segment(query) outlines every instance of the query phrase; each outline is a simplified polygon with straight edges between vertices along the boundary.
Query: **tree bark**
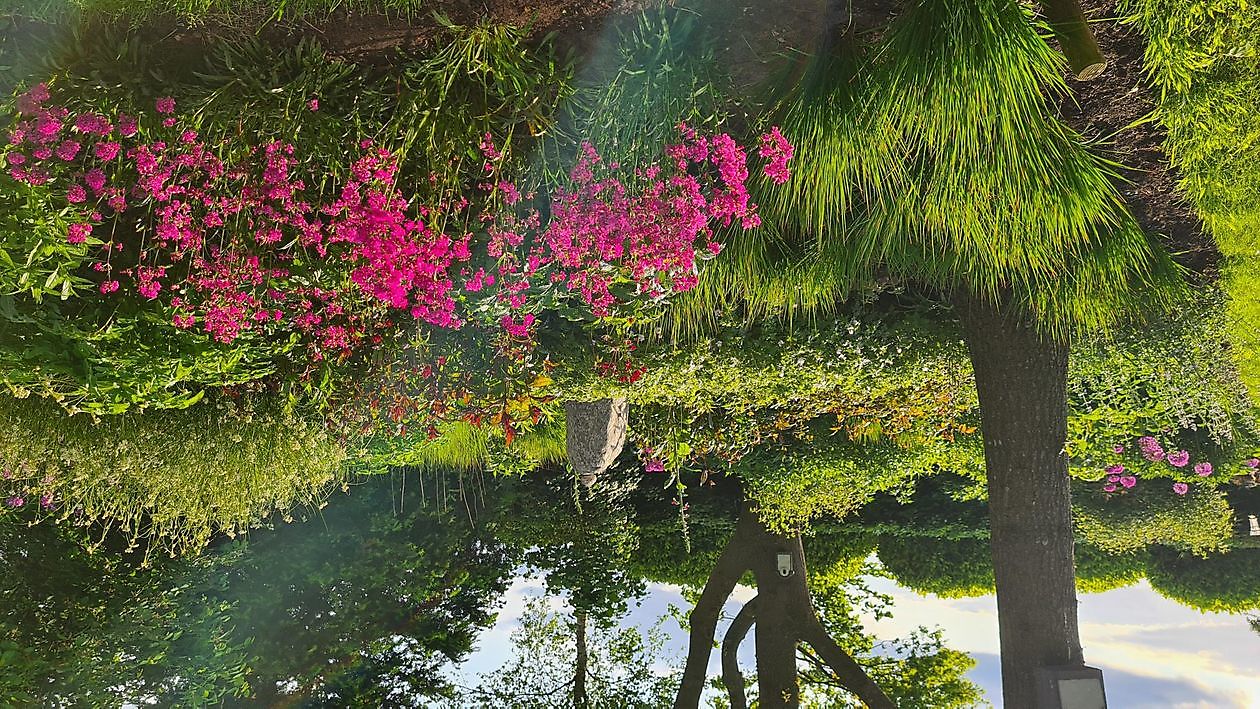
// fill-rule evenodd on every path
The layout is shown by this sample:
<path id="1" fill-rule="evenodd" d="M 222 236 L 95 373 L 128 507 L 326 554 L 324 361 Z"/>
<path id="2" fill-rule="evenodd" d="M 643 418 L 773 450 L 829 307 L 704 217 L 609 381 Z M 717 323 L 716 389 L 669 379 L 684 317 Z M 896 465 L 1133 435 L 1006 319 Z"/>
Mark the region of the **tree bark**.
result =
<path id="1" fill-rule="evenodd" d="M 1035 707 L 1035 673 L 1038 667 L 1083 663 L 1079 640 L 1070 490 L 1065 446 L 1067 419 L 1066 384 L 1069 344 L 1044 338 L 1007 308 L 962 295 L 957 299 L 978 390 L 989 495 L 991 546 L 997 594 L 1004 704 L 1011 707 Z"/>
<path id="2" fill-rule="evenodd" d="M 589 700 L 587 694 L 586 682 L 589 662 L 589 655 L 586 636 L 588 620 L 587 610 L 576 610 L 575 615 L 575 637 L 576 655 L 573 686 L 573 701 L 575 709 L 589 709 Z"/>
<path id="3" fill-rule="evenodd" d="M 747 633 L 756 621 L 756 611 L 757 597 L 753 597 L 738 613 L 727 630 L 722 643 L 721 650 L 722 680 L 727 689 L 731 709 L 747 709 L 747 701 L 745 689 L 745 679 L 740 670 L 738 662 L 738 650 Z"/>
<path id="4" fill-rule="evenodd" d="M 1040 4 L 1051 28 L 1055 34 L 1061 49 L 1077 79 L 1083 81 L 1091 80 L 1098 77 L 1106 69 L 1107 63 L 1083 13 L 1079 0 L 1041 0 Z"/>

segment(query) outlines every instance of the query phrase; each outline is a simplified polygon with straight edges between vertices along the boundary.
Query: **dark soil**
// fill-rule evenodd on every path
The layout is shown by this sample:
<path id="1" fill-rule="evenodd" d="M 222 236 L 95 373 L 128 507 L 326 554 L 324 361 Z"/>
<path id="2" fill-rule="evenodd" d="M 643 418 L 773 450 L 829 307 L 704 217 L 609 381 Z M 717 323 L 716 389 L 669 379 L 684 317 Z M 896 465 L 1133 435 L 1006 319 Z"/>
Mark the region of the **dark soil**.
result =
<path id="1" fill-rule="evenodd" d="M 1060 106 L 1061 114 L 1070 125 L 1089 139 L 1099 141 L 1124 168 L 1123 175 L 1127 182 L 1120 189 L 1147 234 L 1155 234 L 1180 264 L 1193 271 L 1210 277 L 1215 275 L 1221 255 L 1179 187 L 1179 175 L 1173 170 L 1163 149 L 1165 130 L 1157 122 L 1148 121 L 1133 125 L 1148 116 L 1155 107 L 1153 93 L 1143 71 L 1144 41 L 1136 29 L 1108 19 L 1093 24 L 1097 40 L 1109 64 L 1102 77 L 1085 82 L 1068 79 L 1075 95 Z M 1112 0 L 1088 0 L 1083 4 L 1092 18 L 1113 18 L 1119 15 Z"/>

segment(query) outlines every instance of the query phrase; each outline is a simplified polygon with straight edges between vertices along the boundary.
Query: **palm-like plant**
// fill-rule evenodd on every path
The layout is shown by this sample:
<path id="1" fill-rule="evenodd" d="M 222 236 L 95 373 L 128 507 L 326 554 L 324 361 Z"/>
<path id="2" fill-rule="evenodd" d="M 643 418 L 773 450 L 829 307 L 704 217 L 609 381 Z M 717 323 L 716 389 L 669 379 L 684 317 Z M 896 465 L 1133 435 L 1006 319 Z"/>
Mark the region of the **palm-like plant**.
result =
<path id="1" fill-rule="evenodd" d="M 1066 91 L 1061 57 L 1045 43 L 1026 6 L 1017 0 L 914 0 L 877 46 L 865 53 L 842 35 L 831 39 L 778 106 L 785 134 L 797 145 L 797 171 L 785 189 L 761 201 L 771 238 L 734 240 L 726 264 L 712 270 L 683 315 L 694 318 L 716 302 L 742 302 L 752 314 L 773 309 L 826 307 L 853 289 L 886 279 L 912 283 L 953 301 L 962 318 L 980 396 L 1001 633 L 1005 703 L 1032 707 L 1035 668 L 1081 662 L 1076 619 L 1071 518 L 1066 455 L 1066 369 L 1070 338 L 1078 333 L 1101 328 L 1151 302 L 1168 301 L 1182 280 L 1174 264 L 1139 228 L 1115 187 L 1115 168 L 1047 111 Z"/>

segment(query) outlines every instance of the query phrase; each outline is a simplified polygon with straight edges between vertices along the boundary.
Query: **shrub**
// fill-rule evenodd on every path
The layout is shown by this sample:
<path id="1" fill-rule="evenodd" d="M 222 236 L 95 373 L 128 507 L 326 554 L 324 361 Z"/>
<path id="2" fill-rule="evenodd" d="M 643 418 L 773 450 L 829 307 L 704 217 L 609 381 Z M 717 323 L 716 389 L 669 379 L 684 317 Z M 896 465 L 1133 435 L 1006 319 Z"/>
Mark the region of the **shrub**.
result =
<path id="1" fill-rule="evenodd" d="M 899 584 L 922 595 L 931 594 L 946 598 L 960 598 L 987 595 L 994 591 L 993 569 L 988 539 L 938 539 L 919 537 L 881 536 L 877 554 L 884 567 Z"/>
<path id="2" fill-rule="evenodd" d="M 1131 552 L 1122 554 L 1108 553 L 1088 543 L 1078 543 L 1075 547 L 1076 581 L 1077 589 L 1083 593 L 1100 593 L 1134 584 L 1141 580 L 1145 575 L 1147 563 L 1147 555 L 1142 552 Z"/>
<path id="3" fill-rule="evenodd" d="M 301 507 L 318 505 L 340 480 L 345 453 L 321 428 L 284 413 L 273 402 L 217 400 L 179 411 L 125 414 L 94 420 L 85 416 L 67 417 L 54 403 L 39 399 L 0 397 L 0 451 L 5 505 L 0 514 L 22 514 L 91 526 L 99 531 L 116 527 L 133 540 L 145 540 L 150 548 L 175 553 L 201 549 L 216 532 L 239 535 L 277 511 L 288 517 Z"/>
<path id="4" fill-rule="evenodd" d="M 1260 549 L 1237 549 L 1224 553 L 1201 558 L 1166 550 L 1158 550 L 1152 555 L 1147 574 L 1151 587 L 1166 597 L 1205 612 L 1227 612 L 1232 613 L 1260 609 Z"/>
<path id="5" fill-rule="evenodd" d="M 1078 534 L 1088 543 L 1107 553 L 1120 554 L 1138 551 L 1153 545 L 1162 545 L 1201 555 L 1224 548 L 1233 533 L 1232 512 L 1223 493 L 1218 490 L 1202 487 L 1184 495 L 1175 494 L 1164 482 L 1140 481 L 1124 494 L 1104 495 L 1093 489 L 1080 486 L 1074 489 L 1074 516 Z"/>

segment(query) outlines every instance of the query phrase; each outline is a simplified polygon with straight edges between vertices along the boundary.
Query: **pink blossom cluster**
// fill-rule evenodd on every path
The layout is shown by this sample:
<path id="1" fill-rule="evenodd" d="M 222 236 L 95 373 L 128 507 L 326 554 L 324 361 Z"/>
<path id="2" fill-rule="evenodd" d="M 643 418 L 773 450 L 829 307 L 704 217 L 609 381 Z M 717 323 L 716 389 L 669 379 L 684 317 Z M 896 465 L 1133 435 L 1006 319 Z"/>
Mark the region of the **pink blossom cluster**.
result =
<path id="1" fill-rule="evenodd" d="M 782 134 L 778 126 L 773 126 L 769 132 L 761 136 L 759 147 L 759 156 L 767 161 L 763 169 L 764 175 L 777 185 L 785 184 L 790 178 L 790 172 L 788 164 L 794 155 L 794 148 Z"/>
<path id="2" fill-rule="evenodd" d="M 1174 469 L 1181 470 L 1191 463 L 1191 454 L 1185 450 L 1166 450 L 1154 436 L 1143 436 L 1138 438 L 1137 445 L 1140 456 L 1149 463 L 1165 462 Z M 1124 492 L 1123 488 L 1132 488 L 1136 483 L 1136 477 L 1123 475 L 1125 469 L 1123 464 L 1115 464 L 1106 468 L 1107 478 L 1102 490 L 1107 493 Z M 1213 465 L 1207 461 L 1200 461 L 1191 467 L 1197 477 L 1206 478 L 1212 476 L 1214 472 Z M 1171 488 L 1178 495 L 1186 495 L 1190 488 L 1185 481 L 1176 481 Z M 1260 459 L 1250 459 L 1243 464 L 1253 469 L 1260 466 Z M 1122 454 L 1126 450 L 1124 445 L 1114 445 L 1113 453 Z"/>
<path id="3" fill-rule="evenodd" d="M 52 103 L 48 86 L 41 84 L 23 94 L 5 158 L 11 178 L 32 186 L 54 185 L 76 216 L 66 233 L 67 243 L 83 249 L 91 269 L 99 274 L 99 295 L 133 294 L 164 307 L 176 328 L 199 329 L 223 344 L 245 337 L 300 337 L 316 362 L 333 353 L 344 357 L 394 324 L 398 311 L 434 327 L 452 329 L 473 321 L 511 340 L 530 342 L 541 303 L 535 295 L 555 288 L 576 295 L 595 317 L 608 316 L 631 301 L 654 301 L 695 286 L 701 261 L 720 252 L 713 225 L 755 228 L 760 221 L 749 199 L 747 153 L 728 135 L 705 136 L 680 125 L 681 142 L 665 147 L 666 163 L 628 169 L 606 164 L 588 143 L 571 172 L 572 187 L 554 196 L 546 225 L 538 211 L 521 209 L 532 197 L 498 174 L 506 155 L 487 134 L 480 143 L 488 174 L 479 229 L 452 236 L 433 226 L 469 207 L 469 198 L 457 194 L 436 205 L 415 205 L 397 189 L 398 157 L 365 141 L 334 198 L 325 202 L 308 195 L 306 176 L 336 167 L 306 165 L 293 145 L 276 141 L 250 148 L 244 157 L 226 161 L 194 131 L 180 127 L 174 99 L 162 98 L 154 105 L 161 125 L 142 132 L 136 117 L 74 112 Z M 792 150 L 776 129 L 762 138 L 760 154 L 770 161 L 765 174 L 776 182 L 785 179 Z M 149 227 L 137 233 L 97 228 L 134 209 L 150 216 Z"/>
<path id="4" fill-rule="evenodd" d="M 684 125 L 680 127 L 682 141 L 665 149 L 673 164 L 638 170 L 635 176 L 647 184 L 639 190 L 630 190 L 615 164 L 607 166 L 591 144 L 583 144 L 580 158 L 570 173 L 572 188 L 557 195 L 551 210 L 551 219 L 542 235 L 542 248 L 531 254 L 525 265 L 526 271 L 550 264 L 555 267 L 550 279 L 577 293 L 597 316 L 608 315 L 618 302 L 610 288 L 621 279 L 632 285 L 635 293 L 650 300 L 691 289 L 698 281 L 698 261 L 718 255 L 722 247 L 714 240 L 713 223 L 750 229 L 761 223 L 747 191 L 747 154 L 730 136 L 723 134 L 707 137 Z"/>

